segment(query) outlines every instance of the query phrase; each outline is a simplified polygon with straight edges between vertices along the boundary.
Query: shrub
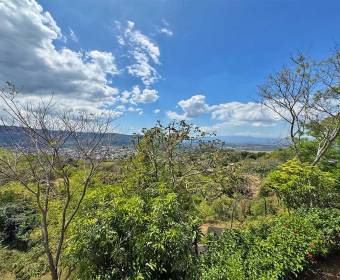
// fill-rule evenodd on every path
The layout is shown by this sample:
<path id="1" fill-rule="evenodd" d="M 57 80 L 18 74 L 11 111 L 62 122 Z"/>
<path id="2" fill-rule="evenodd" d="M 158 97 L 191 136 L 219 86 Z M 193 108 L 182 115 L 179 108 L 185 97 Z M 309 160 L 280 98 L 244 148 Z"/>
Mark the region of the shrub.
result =
<path id="1" fill-rule="evenodd" d="M 292 275 L 296 275 L 306 267 L 310 259 L 319 254 L 327 254 L 331 249 L 339 248 L 339 244 L 340 220 L 339 211 L 330 209 L 326 210 L 312 209 L 310 211 L 300 210 L 290 215 L 284 214 L 268 222 L 263 222 L 245 229 L 239 230 L 227 230 L 218 238 L 210 241 L 208 251 L 202 255 L 200 265 L 200 271 L 201 279 L 281 279 L 286 276 Z"/>
<path id="2" fill-rule="evenodd" d="M 277 170 L 268 175 L 265 182 L 265 188 L 274 191 L 283 202 L 287 208 L 291 208 L 295 209 L 300 208 L 327 207 L 331 207 L 335 205 L 340 197 L 339 185 L 337 185 L 334 176 L 330 173 L 322 171 L 316 166 L 312 166 L 300 162 L 296 159 L 293 159 L 280 166 Z"/>
<path id="3" fill-rule="evenodd" d="M 24 197 L 18 195 L 11 191 L 5 191 L 2 193 L 0 193 L 0 244 L 14 248 L 20 250 L 27 250 L 28 248 L 29 234 L 34 228 L 38 226 L 37 214 L 35 209 L 31 205 L 31 201 Z"/>
<path id="4" fill-rule="evenodd" d="M 178 201 L 177 195 L 170 192 L 146 200 L 136 195 L 131 196 L 106 194 L 94 190 L 85 204 L 85 208 L 82 215 L 73 229 L 72 236 L 68 244 L 68 256 L 65 263 L 76 266 L 78 277 L 82 279 L 122 279 L 188 279 L 192 273 L 194 258 L 193 241 L 195 237 L 195 223 L 186 215 Z"/>

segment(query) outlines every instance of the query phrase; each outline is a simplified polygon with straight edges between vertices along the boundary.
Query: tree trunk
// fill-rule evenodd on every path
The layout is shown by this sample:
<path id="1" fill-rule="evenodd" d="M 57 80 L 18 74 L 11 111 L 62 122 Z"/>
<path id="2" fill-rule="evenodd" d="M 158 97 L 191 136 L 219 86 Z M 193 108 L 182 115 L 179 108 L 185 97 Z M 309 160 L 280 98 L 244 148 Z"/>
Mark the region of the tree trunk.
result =
<path id="1" fill-rule="evenodd" d="M 58 274 L 58 273 L 55 267 L 51 268 L 53 267 L 50 267 L 51 275 L 51 279 L 54 280 L 58 280 L 59 279 Z"/>
<path id="2" fill-rule="evenodd" d="M 339 135 L 340 131 L 340 126 L 338 126 L 333 132 L 333 133 L 330 138 L 325 140 L 324 144 L 320 147 L 318 149 L 317 154 L 312 164 L 314 166 L 318 164 L 321 159 L 322 156 L 327 152 L 329 148 L 332 144 L 338 135 Z"/>
<path id="3" fill-rule="evenodd" d="M 58 280 L 58 273 L 57 268 L 55 265 L 51 251 L 49 244 L 49 239 L 48 235 L 47 222 L 46 213 L 44 212 L 42 212 L 42 216 L 41 227 L 44 244 L 45 250 L 46 255 L 47 255 L 49 267 L 51 275 L 51 279 L 54 280 Z"/>

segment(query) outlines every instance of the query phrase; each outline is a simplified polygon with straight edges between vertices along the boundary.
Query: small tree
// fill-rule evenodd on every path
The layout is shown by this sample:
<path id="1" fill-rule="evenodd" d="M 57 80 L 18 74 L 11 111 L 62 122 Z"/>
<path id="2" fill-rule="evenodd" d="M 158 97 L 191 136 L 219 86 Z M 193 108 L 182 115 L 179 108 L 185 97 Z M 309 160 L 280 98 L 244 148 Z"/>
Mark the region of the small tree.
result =
<path id="1" fill-rule="evenodd" d="M 0 99 L 4 106 L 4 112 L 3 122 L 12 139 L 9 151 L 0 156 L 0 174 L 5 180 L 17 181 L 33 196 L 35 204 L 40 214 L 40 222 L 43 242 L 52 279 L 60 279 L 62 272 L 60 263 L 67 231 L 74 219 L 96 172 L 99 163 L 98 152 L 104 153 L 108 151 L 102 148 L 103 142 L 109 139 L 105 136 L 109 126 L 109 119 L 102 116 L 98 117 L 93 115 L 75 115 L 65 112 L 59 112 L 53 108 L 52 99 L 47 102 L 42 101 L 38 104 L 22 104 L 18 99 L 18 92 L 12 84 L 8 83 L 0 92 Z M 75 182 L 71 177 L 74 170 L 80 170 L 81 178 Z M 52 225 L 58 229 L 52 230 Z M 53 233 L 57 236 L 52 238 Z"/>
<path id="2" fill-rule="evenodd" d="M 150 129 L 143 129 L 142 134 L 135 146 L 136 153 L 127 164 L 127 171 L 130 172 L 131 184 L 138 189 L 148 188 L 152 183 L 159 182 L 164 182 L 175 191 L 183 194 L 191 192 L 185 183 L 185 179 L 202 173 L 203 169 L 198 155 L 192 153 L 195 148 L 199 148 L 199 144 L 205 134 L 198 129 L 182 121 L 179 123 L 171 123 L 164 127 L 160 122 L 154 127 Z"/>
<path id="3" fill-rule="evenodd" d="M 269 76 L 267 82 L 263 85 L 259 87 L 262 103 L 273 111 L 282 119 L 288 123 L 290 128 L 290 136 L 296 156 L 302 161 L 301 148 L 301 137 L 306 136 L 311 126 L 319 125 L 318 147 L 311 164 L 316 165 L 331 146 L 336 138 L 339 134 L 340 130 L 340 52 L 338 50 L 332 57 L 324 61 L 318 62 L 311 62 L 302 55 L 291 59 L 291 66 L 282 68 L 278 73 Z M 322 121 L 328 119 L 331 121 Z"/>
<path id="4" fill-rule="evenodd" d="M 126 163 L 127 177 L 130 185 L 136 192 L 139 191 L 149 196 L 148 191 L 153 192 L 152 185 L 161 182 L 178 194 L 180 198 L 187 202 L 188 207 L 195 207 L 193 205 L 195 198 L 200 197 L 208 200 L 216 198 L 224 194 L 230 196 L 237 192 L 242 194 L 242 179 L 234 166 L 230 164 L 229 160 L 230 152 L 225 148 L 223 143 L 219 142 L 208 137 L 209 135 L 203 132 L 198 128 L 183 121 L 177 123 L 171 123 L 165 126 L 159 123 L 154 127 L 149 129 L 143 129 L 143 133 L 135 147 L 135 155 Z"/>

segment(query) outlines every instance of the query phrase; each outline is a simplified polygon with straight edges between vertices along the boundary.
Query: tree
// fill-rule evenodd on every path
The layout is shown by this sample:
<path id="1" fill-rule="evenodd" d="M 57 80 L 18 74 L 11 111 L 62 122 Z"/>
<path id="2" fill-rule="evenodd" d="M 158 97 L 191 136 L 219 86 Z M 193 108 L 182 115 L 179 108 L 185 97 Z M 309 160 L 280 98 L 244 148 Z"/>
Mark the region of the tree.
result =
<path id="1" fill-rule="evenodd" d="M 321 158 L 327 151 L 338 137 L 340 132 L 340 51 L 336 50 L 335 55 L 324 61 L 320 62 L 317 70 L 319 79 L 321 84 L 317 90 L 312 103 L 310 112 L 311 116 L 309 126 L 312 135 L 317 140 L 318 144 L 317 153 L 313 162 L 313 165 L 317 164 Z"/>
<path id="2" fill-rule="evenodd" d="M 278 73 L 269 76 L 267 82 L 259 87 L 262 103 L 273 111 L 282 119 L 288 123 L 290 128 L 290 136 L 296 156 L 302 161 L 301 148 L 301 138 L 307 135 L 310 127 L 319 124 L 319 134 L 317 151 L 312 162 L 315 166 L 331 146 L 338 135 L 340 131 L 340 117 L 339 113 L 340 109 L 340 52 L 336 50 L 335 55 L 324 61 L 318 62 L 314 62 L 307 59 L 302 55 L 291 58 L 291 65 L 283 67 Z M 331 121 L 322 121 L 328 119 Z"/>
<path id="3" fill-rule="evenodd" d="M 0 99 L 4 107 L 4 113 L 3 122 L 12 138 L 11 148 L 0 156 L 0 174 L 5 180 L 19 182 L 32 197 L 40 215 L 40 223 L 43 242 L 48 261 L 50 272 L 53 280 L 60 279 L 62 272 L 60 263 L 67 231 L 74 219 L 96 172 L 99 164 L 98 152 L 105 154 L 106 150 L 101 147 L 109 138 L 105 136 L 109 126 L 110 120 L 104 116 L 84 115 L 78 115 L 65 112 L 60 112 L 53 107 L 52 98 L 48 102 L 42 101 L 37 104 L 21 103 L 18 99 L 18 92 L 12 84 L 8 83 L 0 92 Z M 77 169 L 80 176 L 77 181 L 72 179 L 72 174 Z M 25 135 L 20 139 L 15 139 L 17 131 Z M 52 235 L 56 235 L 52 241 Z"/>
<path id="4" fill-rule="evenodd" d="M 211 136 L 203 132 L 198 128 L 186 123 L 182 121 L 164 126 L 160 123 L 150 129 L 144 129 L 135 148 L 136 152 L 126 166 L 127 172 L 130 179 L 130 184 L 134 189 L 143 191 L 148 188 L 154 183 L 158 182 L 162 182 L 166 184 L 183 198 L 192 201 L 193 195 L 198 194 L 207 197 L 213 192 L 215 197 L 224 193 L 230 195 L 239 190 L 236 182 L 240 179 L 235 170 L 235 166 L 229 165 L 230 150 L 225 149 L 224 144 L 219 141 L 211 140 L 205 136 Z M 208 186 L 206 191 L 204 187 L 208 182 Z"/>

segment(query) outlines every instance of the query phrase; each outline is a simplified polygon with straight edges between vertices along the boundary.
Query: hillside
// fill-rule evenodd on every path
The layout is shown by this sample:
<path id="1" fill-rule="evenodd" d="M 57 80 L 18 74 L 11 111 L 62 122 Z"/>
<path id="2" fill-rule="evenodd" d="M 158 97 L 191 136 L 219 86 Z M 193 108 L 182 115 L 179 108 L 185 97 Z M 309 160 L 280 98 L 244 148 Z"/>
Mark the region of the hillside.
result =
<path id="1" fill-rule="evenodd" d="M 0 126 L 0 146 L 5 147 L 11 147 L 15 140 L 15 143 L 19 143 L 23 145 L 27 144 L 27 139 L 23 130 L 23 128 L 13 126 L 11 127 Z M 111 145 L 116 146 L 127 146 L 131 145 L 134 137 L 133 135 L 129 135 L 116 133 L 110 133 L 106 135 L 110 138 Z M 84 137 L 88 137 L 89 134 L 85 133 L 83 133 Z M 15 139 L 14 141 L 12 140 Z"/>

